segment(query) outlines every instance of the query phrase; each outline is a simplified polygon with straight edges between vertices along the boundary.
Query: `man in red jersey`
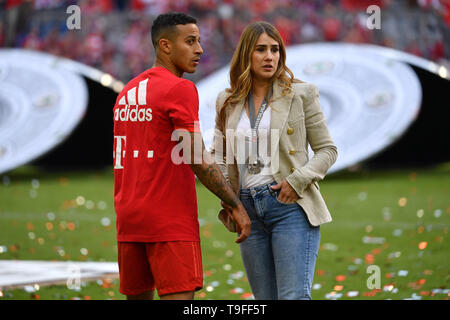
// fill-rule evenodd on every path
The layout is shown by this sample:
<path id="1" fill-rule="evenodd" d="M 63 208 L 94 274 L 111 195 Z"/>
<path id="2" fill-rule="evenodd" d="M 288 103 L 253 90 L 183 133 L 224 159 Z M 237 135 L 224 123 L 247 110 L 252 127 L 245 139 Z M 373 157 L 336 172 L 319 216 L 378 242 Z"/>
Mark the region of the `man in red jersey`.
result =
<path id="1" fill-rule="evenodd" d="M 120 278 L 120 292 L 130 299 L 153 299 L 155 287 L 161 299 L 193 299 L 195 290 L 202 288 L 203 280 L 195 183 L 195 175 L 210 190 L 233 208 L 232 215 L 240 235 L 235 242 L 240 243 L 249 236 L 251 223 L 244 208 L 215 163 L 196 153 L 197 146 L 193 141 L 201 141 L 201 155 L 205 150 L 199 126 L 198 111 L 198 95 L 195 85 L 190 81 L 182 78 L 183 72 L 194 73 L 203 52 L 200 43 L 200 37 L 195 18 L 182 13 L 167 13 L 157 17 L 152 26 L 152 41 L 156 51 L 155 65 L 130 81 L 118 96 L 113 112 L 114 122 L 114 168 L 115 186 L 114 197 L 117 222 L 118 257 Z M 173 151 L 182 143 L 183 156 L 201 161 L 181 162 L 173 161 Z M 189 134 L 180 142 L 173 138 L 178 131 Z"/>

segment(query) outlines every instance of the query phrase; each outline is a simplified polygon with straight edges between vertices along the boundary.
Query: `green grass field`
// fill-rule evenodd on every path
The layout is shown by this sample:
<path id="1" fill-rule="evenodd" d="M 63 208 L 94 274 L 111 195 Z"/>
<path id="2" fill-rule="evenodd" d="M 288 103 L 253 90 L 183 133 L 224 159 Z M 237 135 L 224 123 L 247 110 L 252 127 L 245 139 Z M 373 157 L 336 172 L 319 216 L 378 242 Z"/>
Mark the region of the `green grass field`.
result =
<path id="1" fill-rule="evenodd" d="M 450 261 L 448 234 L 450 222 L 450 165 L 446 164 L 432 169 L 343 172 L 328 176 L 320 185 L 334 221 L 321 227 L 321 242 L 312 291 L 312 299 L 449 299 Z M 113 202 L 113 171 L 48 173 L 29 167 L 22 167 L 0 177 L 0 259 L 72 261 L 116 261 L 115 218 Z M 202 184 L 197 184 L 205 286 L 196 295 L 196 299 L 247 299 L 251 297 L 251 291 L 243 268 L 238 245 L 234 243 L 235 236 L 227 231 L 216 218 L 220 203 Z M 118 291 L 119 279 L 103 279 L 83 282 L 80 291 L 69 290 L 65 285 L 42 286 L 32 293 L 19 289 L 0 289 L 0 299 L 125 299 Z M 371 274 L 366 272 L 369 265 L 377 265 L 380 269 L 381 289 L 368 289 L 367 281 Z"/>

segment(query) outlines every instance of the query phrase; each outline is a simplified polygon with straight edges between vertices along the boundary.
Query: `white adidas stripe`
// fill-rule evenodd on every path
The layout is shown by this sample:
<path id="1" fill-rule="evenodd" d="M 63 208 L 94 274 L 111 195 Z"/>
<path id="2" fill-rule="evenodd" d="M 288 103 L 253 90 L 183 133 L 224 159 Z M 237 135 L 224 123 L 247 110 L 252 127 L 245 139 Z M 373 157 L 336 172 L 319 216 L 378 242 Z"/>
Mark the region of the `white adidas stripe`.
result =
<path id="1" fill-rule="evenodd" d="M 136 87 L 134 87 L 127 92 L 128 105 L 136 105 Z"/>
<path id="2" fill-rule="evenodd" d="M 145 105 L 147 104 L 146 100 L 147 92 L 147 85 L 148 79 L 146 79 L 139 82 L 138 95 L 138 104 L 141 105 Z"/>

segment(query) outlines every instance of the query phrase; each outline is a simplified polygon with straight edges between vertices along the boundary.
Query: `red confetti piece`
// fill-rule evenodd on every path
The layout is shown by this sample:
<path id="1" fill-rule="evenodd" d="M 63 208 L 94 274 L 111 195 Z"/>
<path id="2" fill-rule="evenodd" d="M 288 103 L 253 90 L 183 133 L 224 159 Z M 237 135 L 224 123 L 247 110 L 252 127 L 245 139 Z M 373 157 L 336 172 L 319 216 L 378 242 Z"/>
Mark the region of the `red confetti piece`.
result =
<path id="1" fill-rule="evenodd" d="M 319 276 L 323 276 L 325 273 L 325 271 L 320 269 L 319 268 L 316 272 L 317 275 Z"/>
<path id="2" fill-rule="evenodd" d="M 380 248 L 376 248 L 372 250 L 372 254 L 375 255 L 377 255 L 381 253 L 381 249 Z"/>
<path id="3" fill-rule="evenodd" d="M 418 244 L 418 248 L 421 250 L 424 250 L 427 246 L 427 242 L 423 241 L 425 242 L 421 242 Z"/>
<path id="4" fill-rule="evenodd" d="M 67 225 L 67 228 L 71 231 L 75 230 L 75 223 L 71 222 L 70 221 Z"/>
<path id="5" fill-rule="evenodd" d="M 345 280 L 346 278 L 346 276 L 344 275 L 339 275 L 335 277 L 336 281 L 341 282 Z"/>
<path id="6" fill-rule="evenodd" d="M 368 264 L 373 264 L 375 261 L 374 255 L 372 254 L 366 254 L 365 259 L 365 263 Z"/>

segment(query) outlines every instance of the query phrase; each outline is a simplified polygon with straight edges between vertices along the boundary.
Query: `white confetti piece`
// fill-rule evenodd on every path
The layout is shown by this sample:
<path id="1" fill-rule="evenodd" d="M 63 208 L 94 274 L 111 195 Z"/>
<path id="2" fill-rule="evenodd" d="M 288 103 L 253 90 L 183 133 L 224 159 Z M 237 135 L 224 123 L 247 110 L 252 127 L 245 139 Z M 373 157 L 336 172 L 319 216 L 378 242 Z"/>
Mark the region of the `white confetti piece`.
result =
<path id="1" fill-rule="evenodd" d="M 324 243 L 323 246 L 323 250 L 336 251 L 338 250 L 338 246 L 336 244 L 330 243 Z"/>
<path id="2" fill-rule="evenodd" d="M 347 294 L 348 297 L 355 297 L 359 295 L 359 292 L 357 291 L 349 291 Z"/>
<path id="3" fill-rule="evenodd" d="M 362 242 L 366 244 L 383 244 L 385 242 L 385 238 L 383 237 L 375 237 L 365 236 L 362 238 Z"/>
<path id="4" fill-rule="evenodd" d="M 440 209 L 438 209 L 434 211 L 434 216 L 435 218 L 439 218 L 442 214 L 442 210 Z"/>
<path id="5" fill-rule="evenodd" d="M 398 272 L 398 276 L 403 277 L 404 277 L 408 275 L 408 271 L 406 270 L 401 270 Z"/>

